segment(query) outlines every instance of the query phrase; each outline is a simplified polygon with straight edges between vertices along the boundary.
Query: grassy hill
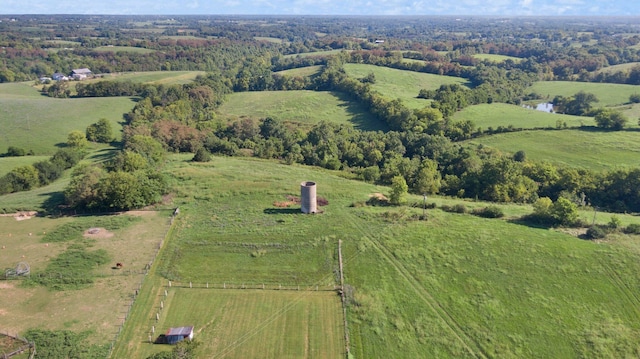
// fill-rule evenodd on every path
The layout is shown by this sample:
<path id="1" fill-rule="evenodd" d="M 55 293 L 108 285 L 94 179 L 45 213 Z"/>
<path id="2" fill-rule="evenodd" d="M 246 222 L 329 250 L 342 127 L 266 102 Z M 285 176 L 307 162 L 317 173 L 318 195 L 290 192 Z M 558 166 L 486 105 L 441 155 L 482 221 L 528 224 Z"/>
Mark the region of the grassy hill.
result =
<path id="1" fill-rule="evenodd" d="M 300 166 L 287 166 L 268 161 L 217 157 L 209 164 L 191 164 L 189 155 L 175 155 L 167 167 L 177 186 L 173 203 L 182 210 L 158 263 L 157 273 L 174 281 L 173 287 L 155 273 L 149 278 L 115 349 L 116 357 L 142 358 L 163 348 L 145 343 L 165 289 L 168 293 L 158 330 L 180 323 L 196 323 L 196 338 L 205 344 L 196 354 L 240 358 L 250 356 L 260 347 L 274 357 L 339 357 L 312 351 L 314 332 L 323 326 L 319 320 L 337 316 L 330 308 L 322 318 L 311 312 L 301 327 L 297 316 L 315 292 L 314 287 L 335 285 L 337 240 L 342 240 L 346 283 L 350 286 L 347 314 L 353 354 L 358 358 L 470 357 L 571 358 L 582 356 L 629 356 L 640 345 L 639 300 L 632 291 L 640 282 L 635 274 L 640 268 L 640 250 L 632 244 L 636 237 L 618 237 L 602 243 L 581 240 L 562 232 L 525 226 L 503 219 L 486 219 L 429 209 L 427 222 L 412 220 L 422 209 L 406 207 L 352 207 L 353 202 L 364 201 L 374 192 L 388 193 L 386 188 L 344 179 L 329 171 Z M 295 204 L 288 208 L 275 204 L 298 194 L 300 181 L 316 180 L 318 195 L 329 200 L 321 215 L 301 215 Z M 302 286 L 288 298 L 279 290 L 246 289 L 235 299 L 239 289 L 221 289 L 222 285 L 266 285 Z M 329 308 L 336 305 L 336 296 L 316 297 L 314 306 Z M 532 209 L 512 205 L 503 207 L 509 216 Z M 343 353 L 339 339 L 331 339 L 325 347 Z M 235 314 L 235 325 L 229 328 L 227 310 Z M 335 338 L 341 334 L 335 327 L 325 336 Z M 232 303 L 236 300 L 247 304 L 241 312 Z M 438 203 L 450 203 L 454 200 L 435 198 Z M 624 220 L 638 222 L 636 217 L 624 216 Z M 593 212 L 582 214 L 591 219 Z M 484 204 L 465 202 L 471 206 Z"/>
<path id="2" fill-rule="evenodd" d="M 572 96 L 577 92 L 582 91 L 596 95 L 598 102 L 594 104 L 596 107 L 613 106 L 624 104 L 629 102 L 629 95 L 640 93 L 640 86 L 619 84 L 597 83 L 574 82 L 566 81 L 541 81 L 533 84 L 526 92 L 535 92 L 543 96 L 550 101 L 556 96 L 559 95 L 566 97 Z"/>
<path id="3" fill-rule="evenodd" d="M 497 128 L 498 126 L 507 127 L 511 125 L 516 128 L 541 128 L 548 127 L 555 128 L 558 123 L 562 126 L 566 123 L 568 127 L 587 126 L 595 126 L 594 118 L 556 114 L 552 114 L 532 109 L 524 108 L 520 106 L 501 103 L 472 105 L 454 114 L 453 119 L 457 121 L 462 120 L 471 120 L 478 126 L 485 130 L 489 127 Z"/>
<path id="4" fill-rule="evenodd" d="M 0 126 L 3 130 L 0 134 L 0 151 L 4 152 L 8 146 L 14 146 L 22 148 L 27 151 L 33 150 L 36 155 L 49 155 L 54 153 L 59 145 L 66 142 L 68 133 L 73 130 L 79 130 L 84 132 L 87 126 L 103 118 L 110 121 L 119 140 L 123 114 L 129 111 L 135 104 L 133 99 L 125 97 L 105 98 L 87 98 L 57 99 L 43 96 L 34 88 L 26 83 L 11 83 L 9 84 L 0 84 L 0 107 L 4 110 L 0 111 Z"/>
<path id="5" fill-rule="evenodd" d="M 528 131 L 498 134 L 490 136 L 480 137 L 467 142 L 474 145 L 480 144 L 496 148 L 507 153 L 514 153 L 520 150 L 524 150 L 528 158 L 534 160 L 544 160 L 566 165 L 596 170 L 603 170 L 624 167 L 630 167 L 637 168 L 640 163 L 639 157 L 640 151 L 640 145 L 637 139 L 639 134 L 635 131 L 603 132 L 588 129 L 577 130 L 545 131 Z"/>
<path id="6" fill-rule="evenodd" d="M 421 108 L 428 105 L 428 101 L 416 98 L 421 89 L 436 90 L 443 84 L 466 84 L 466 80 L 462 78 L 407 71 L 372 65 L 362 64 L 348 64 L 343 65 L 348 75 L 355 78 L 362 78 L 373 72 L 375 76 L 375 83 L 372 87 L 374 90 L 391 99 L 400 98 L 407 107 L 414 108 Z"/>
<path id="7" fill-rule="evenodd" d="M 384 123 L 375 118 L 364 108 L 359 104 L 348 100 L 338 93 L 309 91 L 272 91 L 235 93 L 230 95 L 225 103 L 220 107 L 219 112 L 228 116 L 241 117 L 262 118 L 271 117 L 277 120 L 295 122 L 311 125 L 322 121 L 338 123 L 351 123 L 354 127 L 365 130 L 383 130 L 387 129 Z"/>
<path id="8" fill-rule="evenodd" d="M 606 67 L 603 68 L 597 71 L 594 72 L 596 73 L 610 73 L 623 72 L 627 72 L 631 70 L 633 68 L 639 65 L 640 65 L 640 62 L 630 62 L 632 63 L 627 63 L 614 65 Z"/>

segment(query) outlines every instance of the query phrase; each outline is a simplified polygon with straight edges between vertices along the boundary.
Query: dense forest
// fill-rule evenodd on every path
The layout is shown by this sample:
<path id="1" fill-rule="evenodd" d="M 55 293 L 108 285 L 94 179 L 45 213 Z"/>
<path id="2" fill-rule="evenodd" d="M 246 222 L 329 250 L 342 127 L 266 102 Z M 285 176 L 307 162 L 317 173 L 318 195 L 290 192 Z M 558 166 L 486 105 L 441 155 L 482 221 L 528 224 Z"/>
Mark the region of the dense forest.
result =
<path id="1" fill-rule="evenodd" d="M 137 208 L 158 200 L 168 187 L 159 170 L 166 152 L 196 152 L 196 160 L 208 159 L 207 154 L 259 157 L 344 171 L 345 175 L 388 186 L 401 177 L 412 193 L 439 194 L 499 202 L 533 203 L 542 198 L 568 200 L 577 205 L 590 205 L 616 212 L 640 212 L 640 168 L 599 172 L 528 160 L 522 151 L 507 155 L 485 147 L 470 147 L 460 141 L 496 133 L 522 130 L 512 127 L 482 129 L 469 120 L 456 122 L 452 115 L 470 105 L 498 103 L 517 104 L 544 96 L 526 91 L 534 82 L 556 80 L 640 85 L 640 28 L 625 19 L 568 18 L 333 17 L 219 17 L 211 16 L 149 17 L 125 16 L 14 16 L 0 21 L 0 82 L 44 81 L 43 95 L 54 97 L 88 97 L 133 96 L 139 99 L 132 111 L 124 115 L 122 151 L 106 164 L 74 169 L 74 175 L 65 193 L 67 205 L 79 207 Z M 264 118 L 228 119 L 216 111 L 234 91 L 302 90 L 335 91 L 360 104 L 388 126 L 389 131 L 366 131 L 324 121 L 311 127 Z M 400 99 L 388 98 L 373 90 L 374 76 L 351 78 L 343 68 L 348 63 L 377 65 L 396 69 L 465 78 L 469 86 L 443 85 L 436 90 L 424 90 L 414 95 L 425 100 L 425 107 L 411 110 Z M 48 77 L 77 68 L 90 68 L 95 75 L 141 71 L 205 71 L 193 81 L 183 85 L 157 85 L 110 81 L 92 83 L 53 81 Z M 557 97 L 552 102 L 566 114 L 594 116 L 601 131 L 624 130 L 629 119 L 614 110 L 593 107 L 596 98 L 587 92 L 570 97 Z M 0 179 L 0 193 L 26 190 L 53 180 L 46 171 L 57 173 L 73 165 L 59 159 L 65 152 L 35 166 L 33 170 L 17 169 Z M 288 76 L 277 71 L 318 65 L 321 69 L 313 76 Z M 498 62 L 473 55 L 499 55 L 511 58 Z M 95 126 L 85 134 L 95 137 Z M 104 46 L 122 50 L 103 51 Z"/>

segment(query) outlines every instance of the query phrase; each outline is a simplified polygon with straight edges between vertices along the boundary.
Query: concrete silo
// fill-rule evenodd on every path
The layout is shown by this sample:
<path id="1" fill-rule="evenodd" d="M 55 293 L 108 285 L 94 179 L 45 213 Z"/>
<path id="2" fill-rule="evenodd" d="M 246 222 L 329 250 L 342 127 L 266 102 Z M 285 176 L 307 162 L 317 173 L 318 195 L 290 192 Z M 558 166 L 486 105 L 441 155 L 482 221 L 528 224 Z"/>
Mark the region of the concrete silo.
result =
<path id="1" fill-rule="evenodd" d="M 317 211 L 316 185 L 317 183 L 310 181 L 305 181 L 301 183 L 301 209 L 302 213 L 316 213 Z"/>

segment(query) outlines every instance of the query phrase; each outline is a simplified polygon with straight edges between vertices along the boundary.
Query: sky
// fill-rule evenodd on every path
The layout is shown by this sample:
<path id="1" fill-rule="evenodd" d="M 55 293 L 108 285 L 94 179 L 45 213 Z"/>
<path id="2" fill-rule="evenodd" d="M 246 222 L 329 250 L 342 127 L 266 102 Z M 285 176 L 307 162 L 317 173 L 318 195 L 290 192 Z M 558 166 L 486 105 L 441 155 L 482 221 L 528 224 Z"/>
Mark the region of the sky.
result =
<path id="1" fill-rule="evenodd" d="M 124 15 L 455 15 L 538 16 L 640 16 L 640 1 L 636 0 L 256 0 L 252 1 L 240 0 L 120 0 L 98 1 L 76 0 L 0 0 L 0 14 L 101 14 Z"/>

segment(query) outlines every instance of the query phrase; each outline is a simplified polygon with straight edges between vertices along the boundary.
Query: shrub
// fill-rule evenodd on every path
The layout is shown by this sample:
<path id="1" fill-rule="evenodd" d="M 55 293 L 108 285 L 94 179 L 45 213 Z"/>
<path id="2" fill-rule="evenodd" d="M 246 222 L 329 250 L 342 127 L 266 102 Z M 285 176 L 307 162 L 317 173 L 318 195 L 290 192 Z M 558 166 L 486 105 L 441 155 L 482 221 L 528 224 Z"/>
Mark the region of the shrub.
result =
<path id="1" fill-rule="evenodd" d="M 589 239 L 600 239 L 606 237 L 607 233 L 607 231 L 603 228 L 599 226 L 593 226 L 588 229 L 586 233 L 586 237 Z"/>
<path id="2" fill-rule="evenodd" d="M 504 213 L 500 207 L 496 206 L 487 206 L 487 207 L 476 209 L 474 209 L 472 213 L 475 215 L 486 218 L 500 218 L 504 217 Z"/>
<path id="3" fill-rule="evenodd" d="M 192 157 L 192 161 L 197 162 L 209 162 L 211 159 L 211 155 L 207 149 L 203 147 L 200 147 L 196 152 L 193 158 Z"/>
<path id="4" fill-rule="evenodd" d="M 441 209 L 446 212 L 459 213 L 466 213 L 467 211 L 467 209 L 465 205 L 463 204 L 456 204 L 452 206 L 447 205 L 443 205 L 442 204 Z"/>
<path id="5" fill-rule="evenodd" d="M 13 146 L 9 146 L 6 153 L 6 156 L 11 157 L 25 156 L 26 153 L 24 149 L 22 148 L 17 147 Z"/>
<path id="6" fill-rule="evenodd" d="M 640 224 L 637 224 L 633 223 L 635 224 L 630 224 L 622 231 L 627 234 L 640 234 Z"/>

